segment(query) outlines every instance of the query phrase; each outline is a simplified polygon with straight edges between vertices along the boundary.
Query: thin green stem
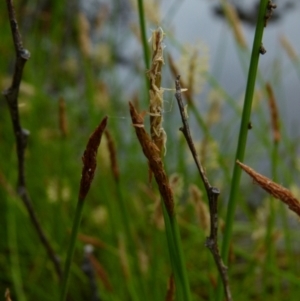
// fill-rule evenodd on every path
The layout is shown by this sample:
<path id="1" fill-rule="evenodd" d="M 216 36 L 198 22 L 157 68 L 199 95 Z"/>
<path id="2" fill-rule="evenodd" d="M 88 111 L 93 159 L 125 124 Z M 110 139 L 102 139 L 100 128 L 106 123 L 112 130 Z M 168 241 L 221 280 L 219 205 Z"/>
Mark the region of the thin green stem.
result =
<path id="1" fill-rule="evenodd" d="M 174 244 L 177 251 L 177 255 L 176 266 L 178 270 L 180 277 L 182 285 L 182 289 L 184 298 L 185 299 L 182 299 L 187 301 L 192 300 L 191 297 L 190 288 L 187 274 L 187 270 L 186 270 L 184 257 L 182 248 L 180 235 L 176 217 L 174 214 L 170 219 L 171 228 L 173 233 L 174 240 Z"/>
<path id="2" fill-rule="evenodd" d="M 264 21 L 268 0 L 261 0 L 260 2 L 259 11 L 253 45 L 247 81 L 247 85 L 246 90 L 240 130 L 237 148 L 235 159 L 243 162 L 246 146 L 248 131 L 248 126 L 250 119 L 252 103 L 255 86 L 257 72 L 261 46 L 264 28 Z M 234 163 L 234 167 L 227 213 L 222 248 L 222 253 L 221 253 L 224 263 L 227 264 L 228 260 L 229 248 L 232 235 L 232 230 L 239 187 L 241 175 L 241 168 Z M 220 280 L 219 282 L 217 292 L 217 299 L 218 301 L 222 300 L 223 294 L 223 289 Z"/>
<path id="3" fill-rule="evenodd" d="M 11 274 L 14 288 L 15 289 L 18 300 L 22 301 L 26 301 L 26 295 L 24 294 L 22 277 L 21 274 L 19 257 L 18 252 L 17 234 L 16 227 L 16 218 L 15 214 L 16 212 L 16 208 L 14 202 L 7 200 L 8 211 L 7 218 L 8 241 L 8 245 L 10 249 Z"/>
<path id="4" fill-rule="evenodd" d="M 176 290 L 177 300 L 182 301 L 180 300 L 188 301 L 192 300 L 191 295 L 188 277 L 185 265 L 184 255 L 182 249 L 181 240 L 178 226 L 175 214 L 170 216 L 166 210 L 164 203 L 162 201 L 163 205 L 164 220 L 166 227 L 166 232 L 168 245 L 170 256 L 171 263 L 173 270 L 175 278 Z"/>
<path id="5" fill-rule="evenodd" d="M 143 0 L 138 0 L 138 5 L 139 19 L 140 29 L 142 41 L 144 57 L 144 61 L 146 69 L 147 70 L 149 70 L 150 66 L 150 60 L 148 44 L 146 34 L 146 30 L 144 13 Z M 147 91 L 149 90 L 150 85 L 148 80 L 147 75 L 145 75 L 145 79 Z"/>
<path id="6" fill-rule="evenodd" d="M 60 301 L 64 301 L 66 298 L 69 282 L 69 277 L 71 265 L 75 249 L 75 246 L 78 232 L 82 216 L 83 207 L 84 203 L 84 200 L 78 199 L 77 205 L 74 218 L 73 223 L 70 241 L 66 259 L 63 275 L 62 289 L 61 290 Z"/>
<path id="7" fill-rule="evenodd" d="M 172 270 L 174 274 L 176 288 L 175 293 L 176 291 L 176 300 L 185 300 L 183 299 L 183 295 L 180 278 L 178 272 L 176 268 L 175 260 L 176 256 L 176 252 L 174 242 L 173 233 L 171 227 L 170 218 L 165 206 L 164 202 L 162 201 L 163 216 L 164 218 L 166 236 L 167 240 L 168 248 Z"/>
<path id="8" fill-rule="evenodd" d="M 140 29 L 143 47 L 144 57 L 145 66 L 147 70 L 149 69 L 149 65 L 150 61 L 149 56 L 149 51 L 146 34 L 145 23 L 144 11 L 143 4 L 143 0 L 138 0 L 138 5 L 139 19 Z"/>

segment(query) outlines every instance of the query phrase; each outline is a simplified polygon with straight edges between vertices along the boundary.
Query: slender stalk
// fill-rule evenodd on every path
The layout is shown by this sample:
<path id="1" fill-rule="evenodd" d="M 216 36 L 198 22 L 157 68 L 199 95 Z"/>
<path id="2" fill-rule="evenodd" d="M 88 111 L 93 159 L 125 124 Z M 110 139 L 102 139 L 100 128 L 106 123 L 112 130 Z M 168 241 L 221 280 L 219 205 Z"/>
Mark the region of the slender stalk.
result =
<path id="1" fill-rule="evenodd" d="M 148 70 L 150 65 L 149 55 L 149 51 L 146 34 L 145 24 L 144 9 L 143 4 L 143 0 L 136 0 L 138 1 L 138 5 L 139 19 L 140 29 L 143 47 L 144 57 L 144 61 L 146 69 Z"/>
<path id="2" fill-rule="evenodd" d="M 145 64 L 146 70 L 149 70 L 150 66 L 150 60 L 149 49 L 147 41 L 145 25 L 144 9 L 143 4 L 143 0 L 137 0 L 138 2 L 139 19 L 140 29 L 142 41 L 144 58 L 144 62 Z M 146 74 L 145 77 L 145 86 L 148 92 L 150 85 Z"/>
<path id="3" fill-rule="evenodd" d="M 78 199 L 75 215 L 73 222 L 72 230 L 71 234 L 70 243 L 68 249 L 66 260 L 64 268 L 63 279 L 62 284 L 62 288 L 60 297 L 59 301 L 64 301 L 66 298 L 69 281 L 69 277 L 71 265 L 74 253 L 77 236 L 82 216 L 83 207 L 84 203 L 84 200 L 80 199 Z"/>
<path id="4" fill-rule="evenodd" d="M 172 270 L 174 273 L 175 282 L 176 288 L 175 292 L 176 296 L 176 300 L 184 300 L 182 288 L 180 284 L 181 283 L 180 278 L 180 276 L 176 268 L 176 256 L 175 252 L 176 248 L 174 243 L 173 232 L 171 227 L 170 218 L 167 211 L 166 207 L 162 201 L 162 208 L 165 226 L 165 230 L 168 248 Z"/>
<path id="5" fill-rule="evenodd" d="M 9 255 L 10 253 L 11 271 L 12 280 L 18 300 L 22 301 L 26 301 L 26 295 L 24 294 L 22 277 L 21 274 L 18 247 L 17 237 L 16 222 L 16 208 L 14 202 L 7 201 L 7 217 L 8 245 L 10 250 Z"/>
<path id="6" fill-rule="evenodd" d="M 270 206 L 269 214 L 267 222 L 267 228 L 265 240 L 265 244 L 267 249 L 266 252 L 266 259 L 264 269 L 264 274 L 263 278 L 265 282 L 265 295 L 267 298 L 269 294 L 268 291 L 270 285 L 274 286 L 274 291 L 273 296 L 275 297 L 274 300 L 278 298 L 279 288 L 278 278 L 273 276 L 269 274 L 271 267 L 277 268 L 276 257 L 276 252 L 275 245 L 273 239 L 273 230 L 275 225 L 276 213 L 274 201 L 274 197 L 270 197 L 268 201 L 270 202 L 269 206 Z M 278 148 L 278 144 L 279 143 L 275 142 L 273 147 L 272 158 L 272 179 L 277 182 Z"/>
<path id="7" fill-rule="evenodd" d="M 243 161 L 245 152 L 248 132 L 248 126 L 250 119 L 252 103 L 255 86 L 256 76 L 257 72 L 261 46 L 265 22 L 265 18 L 268 0 L 261 0 L 260 2 L 259 11 L 253 44 L 250 64 L 249 69 L 243 110 L 236 155 L 235 159 L 238 160 Z M 231 185 L 229 200 L 224 233 L 221 255 L 224 261 L 225 265 L 227 265 L 228 261 L 229 248 L 232 235 L 232 230 L 238 193 L 241 175 L 241 169 L 234 163 L 233 175 Z M 219 281 L 217 292 L 217 301 L 222 300 L 223 294 L 223 290 L 221 285 L 221 281 Z"/>
<path id="8" fill-rule="evenodd" d="M 176 217 L 175 215 L 171 216 L 170 217 L 170 223 L 173 236 L 175 250 L 176 252 L 176 258 L 175 263 L 177 274 L 179 274 L 182 291 L 183 296 L 186 301 L 192 300 L 190 290 L 189 282 L 187 273 L 185 265 L 185 261 L 183 252 L 182 247 L 179 229 Z"/>

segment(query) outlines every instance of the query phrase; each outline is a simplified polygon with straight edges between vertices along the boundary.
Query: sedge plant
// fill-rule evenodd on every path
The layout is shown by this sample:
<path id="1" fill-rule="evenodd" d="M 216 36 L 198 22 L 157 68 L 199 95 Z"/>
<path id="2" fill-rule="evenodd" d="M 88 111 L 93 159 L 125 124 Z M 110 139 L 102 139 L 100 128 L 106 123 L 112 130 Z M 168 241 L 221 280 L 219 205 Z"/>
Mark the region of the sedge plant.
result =
<path id="1" fill-rule="evenodd" d="M 81 220 L 84 205 L 86 196 L 90 188 L 94 175 L 96 168 L 97 163 L 96 158 L 98 148 L 101 141 L 101 138 L 107 124 L 107 117 L 105 117 L 90 137 L 86 147 L 86 149 L 82 158 L 83 162 L 83 167 L 79 193 L 78 200 L 75 212 L 71 234 L 70 241 L 67 253 L 63 275 L 63 280 L 61 290 L 60 301 L 66 300 L 67 293 L 68 289 L 70 269 L 75 249 L 76 241 Z"/>

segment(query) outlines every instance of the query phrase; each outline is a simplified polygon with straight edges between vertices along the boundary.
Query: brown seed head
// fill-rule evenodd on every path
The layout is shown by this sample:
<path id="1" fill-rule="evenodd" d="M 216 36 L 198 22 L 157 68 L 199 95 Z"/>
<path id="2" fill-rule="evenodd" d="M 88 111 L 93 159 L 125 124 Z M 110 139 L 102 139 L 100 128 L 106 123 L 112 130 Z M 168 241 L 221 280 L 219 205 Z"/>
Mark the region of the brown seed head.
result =
<path id="1" fill-rule="evenodd" d="M 131 103 L 129 102 L 131 118 L 138 138 L 143 150 L 144 154 L 148 160 L 150 168 L 153 173 L 159 188 L 160 193 L 164 201 L 167 210 L 170 216 L 174 214 L 174 203 L 173 196 L 166 173 L 165 174 L 163 163 L 161 157 L 160 151 L 156 145 L 151 139 L 147 133 L 144 128 L 144 124 L 143 117 L 139 114 L 137 112 Z"/>
<path id="2" fill-rule="evenodd" d="M 82 175 L 80 185 L 79 198 L 82 202 L 84 200 L 88 192 L 93 179 L 97 163 L 96 158 L 97 152 L 101 139 L 103 133 L 106 127 L 107 123 L 107 117 L 105 117 L 95 130 L 90 137 L 85 150 L 83 157 L 82 156 L 83 166 Z"/>
<path id="3" fill-rule="evenodd" d="M 279 199 L 283 202 L 288 205 L 289 209 L 293 211 L 299 216 L 300 216 L 300 204 L 299 200 L 296 199 L 289 190 L 276 183 L 272 181 L 268 178 L 258 173 L 248 166 L 244 164 L 239 161 L 235 162 L 246 172 L 252 177 L 255 183 L 256 183 L 275 198 Z"/>
<path id="4" fill-rule="evenodd" d="M 271 116 L 271 120 L 273 135 L 274 142 L 279 142 L 281 138 L 279 122 L 279 118 L 278 109 L 276 102 L 274 93 L 272 88 L 270 84 L 268 83 L 266 84 L 266 88 L 268 95 L 268 100 Z"/>

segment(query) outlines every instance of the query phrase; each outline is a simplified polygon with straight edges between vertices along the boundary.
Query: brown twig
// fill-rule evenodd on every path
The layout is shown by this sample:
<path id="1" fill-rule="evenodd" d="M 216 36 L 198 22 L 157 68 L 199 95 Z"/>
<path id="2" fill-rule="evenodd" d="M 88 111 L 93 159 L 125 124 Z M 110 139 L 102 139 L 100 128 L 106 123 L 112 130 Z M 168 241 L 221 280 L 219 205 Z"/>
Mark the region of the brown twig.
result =
<path id="1" fill-rule="evenodd" d="M 235 162 L 247 173 L 252 177 L 255 183 L 256 183 L 275 198 L 280 200 L 284 203 L 288 205 L 289 209 L 293 211 L 299 216 L 300 216 L 300 201 L 294 197 L 290 191 L 282 186 L 274 182 L 268 178 L 258 173 L 248 166 L 244 164 L 239 161 Z"/>
<path id="2" fill-rule="evenodd" d="M 157 183 L 161 195 L 164 201 L 168 213 L 171 217 L 174 213 L 174 201 L 172 191 L 170 187 L 168 179 L 164 169 L 160 151 L 156 144 L 153 142 L 147 133 L 144 128 L 144 122 L 143 117 L 139 114 L 137 112 L 131 103 L 129 102 L 131 118 L 138 138 L 143 150 L 144 154 L 148 160 L 150 168 L 153 173 Z"/>
<path id="3" fill-rule="evenodd" d="M 24 166 L 25 160 L 25 151 L 27 144 L 27 140 L 30 132 L 21 127 L 18 105 L 18 98 L 20 85 L 25 64 L 30 57 L 30 53 L 23 46 L 15 15 L 15 11 L 13 5 L 12 0 L 7 0 L 7 6 L 16 55 L 16 59 L 15 68 L 11 85 L 9 88 L 3 91 L 3 95 L 5 96 L 9 109 L 12 121 L 14 133 L 16 141 L 18 162 L 18 186 L 17 191 L 25 206 L 29 214 L 32 223 L 41 241 L 47 252 L 49 257 L 53 263 L 58 277 L 61 278 L 62 274 L 59 260 L 51 246 L 42 228 L 34 211 L 33 206 L 26 187 L 25 176 L 25 170 Z"/>
<path id="4" fill-rule="evenodd" d="M 180 82 L 180 76 L 177 76 L 175 83 L 176 87 L 176 92 L 175 96 L 177 100 L 178 105 L 182 120 L 183 125 L 180 129 L 184 135 L 189 147 L 199 172 L 201 178 L 204 184 L 206 191 L 209 203 L 210 213 L 210 234 L 206 241 L 206 245 L 209 249 L 213 256 L 222 280 L 224 288 L 227 301 L 232 301 L 231 291 L 230 290 L 227 272 L 227 268 L 224 264 L 220 255 L 217 239 L 218 235 L 218 217 L 217 204 L 219 193 L 218 189 L 210 185 L 210 184 L 203 168 L 198 157 L 189 128 L 187 117 L 185 109 L 182 98 Z"/>

